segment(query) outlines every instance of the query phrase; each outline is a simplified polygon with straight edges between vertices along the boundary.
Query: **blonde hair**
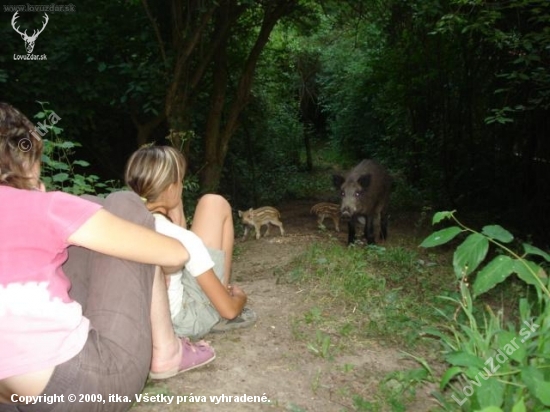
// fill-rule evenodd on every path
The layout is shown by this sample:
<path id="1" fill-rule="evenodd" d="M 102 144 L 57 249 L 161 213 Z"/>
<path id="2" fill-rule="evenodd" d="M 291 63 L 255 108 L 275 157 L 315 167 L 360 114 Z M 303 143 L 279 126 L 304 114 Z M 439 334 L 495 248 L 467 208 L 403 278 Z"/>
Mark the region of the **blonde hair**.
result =
<path id="1" fill-rule="evenodd" d="M 183 154 L 174 148 L 169 146 L 158 146 L 150 145 L 142 147 L 132 154 L 126 165 L 125 172 L 125 182 L 133 191 L 148 202 L 154 202 L 168 186 L 184 179 L 186 163 Z"/>
<path id="2" fill-rule="evenodd" d="M 33 167 L 40 161 L 43 149 L 43 143 L 37 133 L 33 124 L 18 110 L 9 104 L 0 102 L 0 185 L 8 186 L 21 189 L 33 189 L 35 184 L 33 178 L 29 176 Z"/>

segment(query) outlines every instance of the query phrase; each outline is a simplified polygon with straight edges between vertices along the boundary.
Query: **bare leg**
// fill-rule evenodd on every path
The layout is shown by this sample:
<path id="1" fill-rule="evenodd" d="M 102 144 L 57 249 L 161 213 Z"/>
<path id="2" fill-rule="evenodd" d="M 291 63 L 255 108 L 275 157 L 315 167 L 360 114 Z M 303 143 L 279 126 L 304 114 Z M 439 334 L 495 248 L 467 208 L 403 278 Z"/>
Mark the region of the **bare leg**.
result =
<path id="1" fill-rule="evenodd" d="M 224 270 L 224 285 L 227 286 L 230 280 L 232 261 L 232 257 L 234 242 L 234 228 L 231 208 L 226 199 L 219 195 L 211 194 L 206 194 L 199 201 L 194 215 L 191 230 L 201 238 L 207 247 L 224 251 L 225 255 Z"/>
<path id="2" fill-rule="evenodd" d="M 157 267 L 155 272 L 152 291 L 151 312 L 152 337 L 153 347 L 151 369 L 154 371 L 160 371 L 171 368 L 178 365 L 181 359 L 181 343 L 174 333 L 171 320 L 169 316 L 169 304 L 167 294 L 165 278 L 161 270 Z"/>

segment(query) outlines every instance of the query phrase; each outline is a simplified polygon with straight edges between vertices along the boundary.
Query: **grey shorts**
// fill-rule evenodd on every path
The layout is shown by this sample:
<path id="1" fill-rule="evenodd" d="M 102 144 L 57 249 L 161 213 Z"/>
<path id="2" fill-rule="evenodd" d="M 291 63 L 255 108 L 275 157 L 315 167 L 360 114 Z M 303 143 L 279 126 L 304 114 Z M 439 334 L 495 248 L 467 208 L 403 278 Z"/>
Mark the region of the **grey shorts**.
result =
<path id="1" fill-rule="evenodd" d="M 211 303 L 198 284 L 195 278 L 185 269 L 181 280 L 184 287 L 182 309 L 173 320 L 174 329 L 176 334 L 180 336 L 185 336 L 194 339 L 199 339 L 209 332 L 221 319 L 220 315 Z M 225 253 L 221 250 L 207 248 L 215 264 L 214 269 L 215 274 L 223 284 Z"/>

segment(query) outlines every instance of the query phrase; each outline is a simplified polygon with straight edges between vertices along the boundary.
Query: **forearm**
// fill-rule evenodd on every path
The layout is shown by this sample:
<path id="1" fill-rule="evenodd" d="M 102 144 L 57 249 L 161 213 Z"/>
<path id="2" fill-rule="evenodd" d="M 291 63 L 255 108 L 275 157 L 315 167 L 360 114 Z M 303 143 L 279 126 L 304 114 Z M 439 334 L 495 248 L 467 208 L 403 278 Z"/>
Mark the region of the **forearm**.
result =
<path id="1" fill-rule="evenodd" d="M 196 278 L 199 285 L 221 317 L 228 319 L 233 319 L 241 313 L 246 303 L 247 299 L 246 295 L 241 290 L 236 288 L 234 294 L 230 287 L 226 288 L 219 280 L 212 269 L 209 270 Z"/>
<path id="2" fill-rule="evenodd" d="M 231 295 L 231 292 L 229 292 L 231 301 L 230 300 L 229 308 L 226 308 L 225 316 L 221 315 L 223 317 L 227 319 L 232 319 L 238 316 L 243 310 L 245 306 L 247 301 L 247 297 L 245 294 L 237 295 Z"/>
<path id="3" fill-rule="evenodd" d="M 154 231 L 119 218 L 105 210 L 101 209 L 96 213 L 69 237 L 68 243 L 84 247 L 111 256 L 143 263 L 159 265 L 174 272 L 184 266 L 189 259 L 189 254 L 186 248 L 178 240 L 159 234 Z"/>

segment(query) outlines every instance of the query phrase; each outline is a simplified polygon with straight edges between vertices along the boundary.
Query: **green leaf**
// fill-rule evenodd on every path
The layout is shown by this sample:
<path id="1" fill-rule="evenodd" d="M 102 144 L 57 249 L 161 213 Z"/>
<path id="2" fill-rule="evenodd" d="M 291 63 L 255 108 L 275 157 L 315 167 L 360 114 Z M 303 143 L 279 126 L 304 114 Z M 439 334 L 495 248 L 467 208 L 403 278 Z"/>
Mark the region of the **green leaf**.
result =
<path id="1" fill-rule="evenodd" d="M 450 218 L 453 216 L 454 212 L 455 211 L 441 211 L 443 212 L 438 212 L 434 214 L 432 221 L 433 226 L 434 225 L 440 222 L 444 219 Z"/>
<path id="2" fill-rule="evenodd" d="M 90 165 L 87 161 L 81 160 L 76 160 L 72 163 L 75 165 L 78 165 L 84 167 L 88 167 Z"/>
<path id="3" fill-rule="evenodd" d="M 66 173 L 59 173 L 55 175 L 52 178 L 54 182 L 64 182 L 68 180 L 69 179 L 69 175 Z"/>
<path id="4" fill-rule="evenodd" d="M 545 381 L 542 372 L 533 366 L 528 366 L 521 369 L 521 377 L 524 382 L 531 393 L 535 397 L 546 406 L 550 406 L 550 382 Z"/>
<path id="5" fill-rule="evenodd" d="M 550 254 L 549 254 L 534 246 L 524 243 L 523 244 L 524 250 L 526 255 L 537 255 L 543 257 L 546 261 L 550 262 Z"/>
<path id="6" fill-rule="evenodd" d="M 490 406 L 481 410 L 477 410 L 474 412 L 503 412 L 501 408 L 494 406 Z"/>
<path id="7" fill-rule="evenodd" d="M 498 407 L 502 406 L 503 402 L 504 389 L 504 385 L 495 378 L 490 378 L 485 381 L 482 378 L 480 382 L 481 385 L 476 391 L 477 398 L 480 406 L 488 408 L 489 407 Z"/>
<path id="8" fill-rule="evenodd" d="M 60 148 L 66 149 L 70 149 L 75 147 L 77 145 L 73 142 L 69 141 L 65 141 L 60 144 L 59 145 Z"/>
<path id="9" fill-rule="evenodd" d="M 526 409 L 523 397 L 522 397 L 513 407 L 511 412 L 526 412 Z"/>
<path id="10" fill-rule="evenodd" d="M 512 234 L 500 226 L 498 225 L 490 225 L 483 227 L 482 232 L 484 234 L 492 239 L 494 239 L 504 243 L 510 243 L 514 238 Z"/>
<path id="11" fill-rule="evenodd" d="M 458 279 L 468 275 L 475 271 L 479 265 L 483 260 L 488 252 L 489 242 L 486 237 L 478 233 L 473 233 L 467 237 L 463 243 L 456 248 L 453 258 L 453 265 L 455 273 Z"/>
<path id="12" fill-rule="evenodd" d="M 458 235 L 458 234 L 462 232 L 463 230 L 456 226 L 446 228 L 433 233 L 425 239 L 420 245 L 422 247 L 433 247 L 441 245 L 448 242 Z"/>
<path id="13" fill-rule="evenodd" d="M 441 331 L 435 328 L 428 328 L 421 332 L 422 337 L 423 336 L 427 336 L 431 338 L 437 337 L 438 338 L 446 345 L 452 347 L 454 342 L 453 338 L 448 334 L 444 333 Z"/>
<path id="14" fill-rule="evenodd" d="M 498 335 L 498 345 L 501 350 L 508 356 L 512 359 L 519 363 L 526 358 L 526 350 L 525 345 L 522 345 L 518 337 L 518 333 L 515 331 L 501 331 Z"/>
<path id="15" fill-rule="evenodd" d="M 468 367 L 474 367 L 479 369 L 483 369 L 484 363 L 480 358 L 470 353 L 465 352 L 461 351 L 455 351 L 457 352 L 452 352 L 446 355 L 445 360 L 452 365 Z"/>
<path id="16" fill-rule="evenodd" d="M 452 366 L 454 367 L 449 368 L 443 375 L 440 382 L 440 386 L 439 384 L 441 390 L 444 390 L 447 385 L 454 377 L 460 373 L 462 373 L 462 368 L 457 366 Z"/>
<path id="17" fill-rule="evenodd" d="M 101 61 L 98 65 L 98 71 L 101 72 L 105 71 L 105 70 L 107 67 L 106 63 L 102 62 Z"/>
<path id="18" fill-rule="evenodd" d="M 496 257 L 477 273 L 473 287 L 473 295 L 476 297 L 489 290 L 499 283 L 505 280 L 510 274 L 514 273 L 514 260 L 508 256 L 502 255 Z"/>
<path id="19" fill-rule="evenodd" d="M 50 162 L 49 167 L 53 169 L 62 170 L 68 170 L 70 169 L 68 165 L 65 163 L 53 160 L 53 161 Z"/>
<path id="20" fill-rule="evenodd" d="M 530 310 L 531 308 L 528 299 L 522 297 L 519 301 L 519 306 L 520 318 L 522 319 L 526 319 L 530 318 Z"/>
<path id="21" fill-rule="evenodd" d="M 540 285 L 539 281 L 537 281 L 537 277 L 543 280 L 543 284 L 547 278 L 547 276 L 543 269 L 538 265 L 533 262 L 525 260 L 517 259 L 514 262 L 514 271 L 518 276 L 521 279 L 528 284 L 533 285 L 539 287 Z"/>

